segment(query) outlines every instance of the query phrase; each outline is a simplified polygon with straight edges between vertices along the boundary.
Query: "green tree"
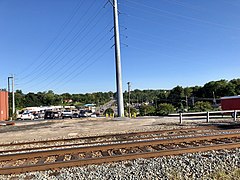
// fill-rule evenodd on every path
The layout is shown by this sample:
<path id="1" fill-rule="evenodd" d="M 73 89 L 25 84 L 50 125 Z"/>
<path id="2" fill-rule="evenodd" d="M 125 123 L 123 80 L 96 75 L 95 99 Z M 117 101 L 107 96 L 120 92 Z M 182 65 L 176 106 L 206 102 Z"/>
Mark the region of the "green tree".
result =
<path id="1" fill-rule="evenodd" d="M 155 107 L 154 107 L 150 105 L 141 105 L 139 109 L 140 115 L 142 116 L 146 116 L 155 115 L 155 109 L 156 111 Z"/>
<path id="2" fill-rule="evenodd" d="M 200 101 L 196 102 L 194 107 L 193 108 L 194 111 L 199 112 L 205 111 L 209 111 L 213 110 L 213 109 L 210 103 L 208 102 L 207 102 Z"/>
<path id="3" fill-rule="evenodd" d="M 203 86 L 203 90 L 204 92 L 203 97 L 209 98 L 212 97 L 214 92 L 215 96 L 219 98 L 225 96 L 230 96 L 235 94 L 235 90 L 234 86 L 230 81 L 230 83 L 226 80 L 221 80 L 217 81 L 212 81 L 207 83 Z"/>
<path id="4" fill-rule="evenodd" d="M 165 103 L 161 103 L 163 104 L 159 104 L 157 110 L 157 114 L 160 115 L 167 115 L 171 113 L 175 112 L 175 109 L 173 105 L 171 104 Z"/>
<path id="5" fill-rule="evenodd" d="M 240 79 L 234 79 L 230 81 L 230 84 L 231 82 L 234 87 L 234 88 L 235 95 L 240 95 Z"/>
<path id="6" fill-rule="evenodd" d="M 180 107 L 181 105 L 181 100 L 185 97 L 184 93 L 184 89 L 180 86 L 177 86 L 173 88 L 170 92 L 168 98 L 170 100 L 171 104 L 172 104 L 176 107 Z"/>

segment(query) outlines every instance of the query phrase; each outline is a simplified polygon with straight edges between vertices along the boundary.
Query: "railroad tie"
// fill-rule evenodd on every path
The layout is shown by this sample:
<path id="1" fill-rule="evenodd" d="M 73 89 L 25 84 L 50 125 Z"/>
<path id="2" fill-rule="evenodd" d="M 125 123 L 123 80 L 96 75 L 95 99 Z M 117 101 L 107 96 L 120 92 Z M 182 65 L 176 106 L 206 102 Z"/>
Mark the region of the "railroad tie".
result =
<path id="1" fill-rule="evenodd" d="M 75 160 L 79 159 L 79 155 L 77 154 L 71 154 L 71 160 Z"/>
<path id="2" fill-rule="evenodd" d="M 107 151 L 101 151 L 102 156 L 107 157 L 105 156 L 110 156 L 109 152 Z"/>
<path id="3" fill-rule="evenodd" d="M 40 158 L 36 164 L 39 165 L 40 164 L 44 164 L 44 163 L 47 159 L 49 157 L 43 157 L 41 158 L 40 156 Z"/>
<path id="4" fill-rule="evenodd" d="M 64 161 L 65 155 L 61 155 L 57 157 L 55 161 L 56 162 L 60 162 Z"/>
<path id="5" fill-rule="evenodd" d="M 92 158 L 92 153 L 91 152 L 87 152 L 87 154 L 86 152 L 84 157 L 87 158 Z"/>

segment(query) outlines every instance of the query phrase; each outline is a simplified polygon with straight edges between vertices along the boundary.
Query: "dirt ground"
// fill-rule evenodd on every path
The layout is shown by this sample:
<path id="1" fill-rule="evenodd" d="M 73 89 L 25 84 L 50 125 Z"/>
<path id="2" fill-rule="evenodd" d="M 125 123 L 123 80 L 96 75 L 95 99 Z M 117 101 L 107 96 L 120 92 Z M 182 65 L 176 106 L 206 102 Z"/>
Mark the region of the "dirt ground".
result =
<path id="1" fill-rule="evenodd" d="M 143 117 L 141 118 L 132 119 L 126 118 L 119 118 L 109 119 L 103 118 L 81 119 L 71 119 L 45 120 L 23 121 L 15 121 L 15 126 L 0 126 L 0 143 L 5 143 L 18 142 L 39 140 L 54 139 L 68 138 L 72 137 L 89 136 L 95 135 L 112 134 L 141 131 L 154 130 L 159 130 L 181 128 L 193 127 L 197 125 L 201 125 L 206 124 L 204 120 L 199 121 L 185 122 L 180 126 L 178 117 Z"/>

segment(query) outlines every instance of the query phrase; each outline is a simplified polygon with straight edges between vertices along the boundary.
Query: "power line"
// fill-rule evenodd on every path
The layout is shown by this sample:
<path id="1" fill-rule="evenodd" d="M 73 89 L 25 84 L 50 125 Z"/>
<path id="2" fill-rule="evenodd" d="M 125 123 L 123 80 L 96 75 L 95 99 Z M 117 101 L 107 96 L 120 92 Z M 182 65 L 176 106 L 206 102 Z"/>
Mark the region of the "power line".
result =
<path id="1" fill-rule="evenodd" d="M 67 39 L 70 34 L 76 29 L 81 21 L 87 14 L 93 6 L 94 4 L 94 2 L 90 4 L 90 5 L 79 19 L 67 34 L 53 50 L 41 63 L 41 64 L 32 71 L 34 72 L 29 75 L 31 75 L 30 77 L 33 77 L 32 79 L 25 83 L 23 84 L 27 84 L 29 83 L 34 79 L 38 77 L 42 73 L 42 69 L 43 71 L 47 65 L 47 68 L 50 61 L 51 64 L 51 60 L 49 61 L 48 60 L 59 48 Z M 65 45 L 63 49 L 67 50 L 66 49 L 66 48 L 70 43 L 75 41 L 80 33 L 82 31 L 78 31 L 70 41 L 67 45 Z M 36 76 L 35 77 L 32 76 L 36 74 Z M 40 70 L 40 74 L 39 72 Z M 26 76 L 28 77 L 30 76 Z M 59 53 L 58 54 L 59 56 Z M 55 57 L 56 59 L 56 56 Z"/>
<path id="2" fill-rule="evenodd" d="M 61 85 L 69 83 L 71 80 L 75 79 L 83 72 L 93 64 L 99 60 L 99 58 L 106 54 L 109 50 L 111 48 L 109 48 L 103 53 L 99 56 L 81 71 L 79 71 L 80 67 L 81 67 L 92 60 L 94 56 L 97 56 L 95 55 L 99 53 L 98 52 L 102 51 L 102 49 L 106 46 L 108 41 L 104 44 L 104 45 L 99 48 L 88 58 L 82 63 L 77 66 L 73 71 L 62 78 L 63 80 L 64 78 L 64 80 L 57 82 L 55 80 L 55 79 L 49 83 L 47 84 L 49 85 L 44 88 L 51 86 L 57 87 Z M 55 82 L 54 84 L 51 83 Z M 76 73 L 77 72 L 79 73 Z"/>
<path id="3" fill-rule="evenodd" d="M 54 64 L 59 57 L 68 49 L 69 49 L 81 34 L 83 37 L 78 43 L 74 45 L 74 47 L 63 57 L 66 57 L 85 37 L 86 39 L 86 35 L 90 33 L 92 29 L 96 26 L 97 23 L 101 22 L 100 20 L 103 15 L 98 17 L 98 16 L 103 9 L 102 7 L 93 17 L 89 18 L 88 22 L 82 29 L 81 27 L 81 31 L 78 31 L 77 34 L 75 34 L 74 38 L 64 46 L 65 47 L 61 49 L 63 50 L 53 58 L 49 63 L 46 68 L 43 68 L 38 71 L 38 74 L 32 77 L 29 81 L 24 83 L 24 84 L 28 84 L 32 82 L 34 80 L 39 79 L 41 74 L 44 74 L 49 71 L 52 66 L 55 66 L 55 64 Z M 93 26 L 90 31 L 87 31 L 87 33 L 84 37 L 82 33 L 87 30 L 87 28 L 93 21 L 97 16 L 99 20 Z M 63 60 L 63 59 L 64 58 L 60 59 Z"/>
<path id="4" fill-rule="evenodd" d="M 227 29 L 238 30 L 240 30 L 240 27 L 236 27 L 228 26 L 221 24 L 205 20 L 204 20 L 197 18 L 187 16 L 175 13 L 157 8 L 143 4 L 138 3 L 131 1 L 128 2 L 135 4 L 136 5 L 137 5 L 148 8 L 149 9 L 156 10 L 163 13 L 173 16 L 183 18 L 181 19 L 185 19 L 194 21 L 206 24 L 215 26 Z M 158 13 L 154 13 L 151 11 L 147 11 L 142 8 L 139 8 L 135 6 L 131 6 L 127 5 L 126 6 L 136 9 L 138 9 L 145 12 L 153 14 L 157 15 L 156 14 Z M 172 18 L 173 17 L 165 16 L 168 18 Z M 159 13 L 158 15 L 160 15 Z"/>
<path id="5" fill-rule="evenodd" d="M 57 34 L 54 38 L 49 44 L 40 54 L 34 61 L 33 59 L 33 63 L 30 63 L 29 68 L 30 69 L 34 66 L 35 62 L 40 59 L 43 55 L 44 54 L 45 54 L 56 41 L 59 37 L 69 24 L 77 13 L 82 5 L 82 3 L 85 1 L 81 0 L 83 1 L 79 1 L 77 5 L 73 11 L 73 12 L 70 16 L 64 23 L 60 29 Z M 30 75 L 36 71 L 34 70 L 32 71 L 27 75 L 21 78 L 22 80 L 26 78 Z M 23 71 L 22 71 L 17 75 L 21 75 Z"/>
<path id="6" fill-rule="evenodd" d="M 104 40 L 109 33 L 108 31 L 101 39 L 97 41 L 97 37 L 103 33 L 101 32 L 98 34 L 92 39 L 84 49 L 83 49 L 76 55 L 72 58 L 70 59 L 61 67 L 64 67 L 60 70 L 61 74 L 54 79 L 49 83 L 47 84 L 51 84 L 55 82 L 66 74 L 70 71 L 72 72 L 70 74 L 77 71 L 81 66 L 85 64 L 86 63 L 83 63 L 78 66 L 75 66 L 80 62 L 78 61 L 72 61 L 77 58 L 80 59 L 84 59 L 88 54 L 92 52 L 95 47 L 100 44 L 101 41 Z M 95 42 L 94 46 L 90 47 L 88 51 L 79 58 L 77 57 L 80 55 L 81 55 L 83 50 L 89 48 L 87 47 L 93 43 L 94 42 Z M 45 81 L 49 79 L 50 78 L 47 78 L 42 81 L 41 82 L 40 84 L 44 83 Z M 57 70 L 52 73 L 52 74 L 56 74 L 59 70 L 57 68 Z M 108 23 L 108 25 L 105 29 L 110 25 Z M 73 71 L 72 69 L 75 67 L 75 68 Z M 66 65 L 71 65 L 72 66 L 68 66 Z M 74 62 L 72 64 L 71 63 L 71 62 Z M 62 78 L 64 79 L 67 77 Z M 91 53 L 94 54 L 96 53 Z M 67 70 L 64 70 L 65 69 Z M 62 73 L 63 72 L 65 73 Z"/>

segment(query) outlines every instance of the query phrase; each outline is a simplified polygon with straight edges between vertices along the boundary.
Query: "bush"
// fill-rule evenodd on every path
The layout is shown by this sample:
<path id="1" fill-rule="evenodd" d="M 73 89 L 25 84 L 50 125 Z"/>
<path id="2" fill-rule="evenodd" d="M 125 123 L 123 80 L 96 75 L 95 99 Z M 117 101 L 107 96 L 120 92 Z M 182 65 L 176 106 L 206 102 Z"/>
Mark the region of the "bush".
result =
<path id="1" fill-rule="evenodd" d="M 110 108 L 109 108 L 105 110 L 104 115 L 108 114 L 109 115 L 113 115 L 114 114 L 114 110 Z"/>
<path id="2" fill-rule="evenodd" d="M 164 115 L 162 116 L 167 115 L 171 113 L 175 112 L 175 109 L 173 105 L 171 104 L 165 103 L 161 103 L 163 104 L 159 104 L 157 110 L 157 115 Z"/>
<path id="3" fill-rule="evenodd" d="M 141 107 L 140 105 L 139 111 L 141 116 L 148 116 L 155 115 L 155 107 L 154 107 L 150 105 L 142 105 Z"/>
<path id="4" fill-rule="evenodd" d="M 193 110 L 197 112 L 208 111 L 213 110 L 213 109 L 211 105 L 209 102 L 198 101 L 197 103 L 196 101 L 194 108 L 193 106 Z"/>

